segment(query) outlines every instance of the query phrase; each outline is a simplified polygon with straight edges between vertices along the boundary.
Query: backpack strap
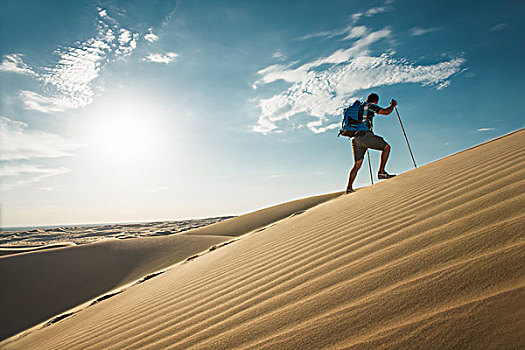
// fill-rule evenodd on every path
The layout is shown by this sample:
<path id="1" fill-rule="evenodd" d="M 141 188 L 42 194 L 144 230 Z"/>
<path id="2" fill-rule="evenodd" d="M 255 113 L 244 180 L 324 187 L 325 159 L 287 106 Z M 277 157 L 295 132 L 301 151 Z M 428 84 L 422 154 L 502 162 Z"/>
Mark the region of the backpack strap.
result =
<path id="1" fill-rule="evenodd" d="M 362 102 L 359 108 L 358 116 L 358 120 L 361 124 L 363 122 L 364 118 L 363 119 L 364 113 L 364 109 L 365 105 L 367 102 L 365 101 L 363 102 Z"/>

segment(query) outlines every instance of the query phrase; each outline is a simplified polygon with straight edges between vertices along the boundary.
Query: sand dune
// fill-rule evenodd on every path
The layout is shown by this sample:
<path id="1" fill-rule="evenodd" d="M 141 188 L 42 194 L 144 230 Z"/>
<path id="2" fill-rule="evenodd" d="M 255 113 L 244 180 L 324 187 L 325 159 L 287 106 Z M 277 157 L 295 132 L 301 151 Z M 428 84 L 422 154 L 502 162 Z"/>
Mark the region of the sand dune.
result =
<path id="1" fill-rule="evenodd" d="M 159 270 L 192 257 L 210 248 L 256 229 L 261 229 L 265 226 L 340 195 L 337 193 L 302 199 L 261 210 L 180 234 L 162 237 L 139 238 L 122 240 L 110 239 L 77 246 L 67 243 L 29 248 L 5 248 L 0 250 L 0 278 L 3 282 L 0 291 L 0 340 L 5 338 L 39 323 L 112 290 Z M 139 229 L 151 225 L 147 223 L 134 225 Z"/>
<path id="2" fill-rule="evenodd" d="M 206 226 L 231 218 L 231 216 L 224 217 L 214 217 L 169 221 L 159 221 L 136 223 L 124 223 L 102 224 L 70 226 L 31 229 L 23 231 L 4 231 L 0 232 L 0 255 L 5 255 L 14 252 L 13 248 L 19 250 L 28 248 L 37 249 L 41 248 L 46 249 L 51 246 L 55 245 L 64 245 L 64 242 L 69 242 L 75 244 L 82 244 L 93 243 L 101 239 L 114 238 L 123 239 L 171 235 Z"/>
<path id="3" fill-rule="evenodd" d="M 64 243 L 48 244 L 50 245 L 31 247 L 6 247 L 0 248 L 0 256 L 11 255 L 23 253 L 33 252 L 39 250 L 51 249 L 65 247 L 69 246 L 73 246 L 76 244 L 69 242 L 62 242 Z"/>
<path id="4" fill-rule="evenodd" d="M 319 205 L 186 263 L 177 265 L 163 274 L 40 329 L 35 329 L 21 337 L 13 337 L 0 344 L 4 349 L 186 349 L 307 349 L 311 348 L 388 349 L 516 349 L 525 347 L 525 150 L 525 130 L 501 138 L 427 165 L 389 180 Z"/>
<path id="5" fill-rule="evenodd" d="M 266 208 L 228 220 L 187 232 L 188 235 L 221 235 L 237 237 L 247 233 L 264 227 L 292 215 L 298 215 L 302 213 L 306 210 L 317 205 L 339 196 L 343 194 L 343 191 L 334 193 L 305 198 Z"/>
<path id="6" fill-rule="evenodd" d="M 0 277 L 3 282 L 0 294 L 0 303 L 2 311 L 0 327 L 0 336 L 10 335 L 34 325 L 115 288 L 135 280 L 148 273 L 173 264 L 206 249 L 215 244 L 225 241 L 225 237 L 215 236 L 205 236 L 189 238 L 175 236 L 168 239 L 161 237 L 126 240 L 106 240 L 91 244 L 54 249 L 40 250 L 31 253 L 17 254 L 0 258 Z"/>

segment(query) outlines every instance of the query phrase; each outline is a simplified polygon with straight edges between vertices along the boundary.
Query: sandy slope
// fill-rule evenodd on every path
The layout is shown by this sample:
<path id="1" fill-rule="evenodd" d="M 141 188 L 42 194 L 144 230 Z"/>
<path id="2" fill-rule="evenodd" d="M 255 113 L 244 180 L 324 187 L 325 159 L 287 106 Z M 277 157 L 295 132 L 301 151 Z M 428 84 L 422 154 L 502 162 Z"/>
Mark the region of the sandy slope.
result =
<path id="1" fill-rule="evenodd" d="M 334 193 L 305 198 L 266 208 L 228 220 L 223 221 L 212 225 L 192 230 L 186 233 L 189 235 L 224 235 L 237 237 L 252 231 L 274 223 L 279 220 L 292 215 L 296 215 L 300 214 L 307 209 L 342 195 L 343 191 Z"/>
<path id="2" fill-rule="evenodd" d="M 2 284 L 0 291 L 0 339 L 4 339 L 94 298 L 113 289 L 134 281 L 148 274 L 177 263 L 219 244 L 282 219 L 296 212 L 300 212 L 340 195 L 336 193 L 301 199 L 264 209 L 177 235 L 119 240 L 113 239 L 77 246 L 65 243 L 33 248 L 7 248 L 0 250 L 0 280 Z M 144 229 L 149 229 L 149 223 L 144 223 Z"/>
<path id="3" fill-rule="evenodd" d="M 394 178 L 317 206 L 259 232 L 173 268 L 167 272 L 40 330 L 33 331 L 20 339 L 12 338 L 0 345 L 7 349 L 84 349 L 173 348 L 218 349 L 239 348 L 284 349 L 327 348 L 386 349 L 517 349 L 525 346 L 525 132 L 524 130 L 446 158 Z"/>

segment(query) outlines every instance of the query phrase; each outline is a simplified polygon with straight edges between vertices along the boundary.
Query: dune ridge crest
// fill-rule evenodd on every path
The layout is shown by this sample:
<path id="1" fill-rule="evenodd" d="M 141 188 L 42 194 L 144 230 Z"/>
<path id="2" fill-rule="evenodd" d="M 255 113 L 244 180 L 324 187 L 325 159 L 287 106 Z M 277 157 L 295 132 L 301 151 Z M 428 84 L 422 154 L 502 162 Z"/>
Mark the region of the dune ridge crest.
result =
<path id="1" fill-rule="evenodd" d="M 44 328 L 28 333 L 25 337 L 8 339 L 0 344 L 5 349 L 33 348 L 46 349 L 164 349 L 282 349 L 339 348 L 358 349 L 451 349 L 513 349 L 525 347 L 525 239 L 525 129 L 515 132 L 432 163 L 348 195 L 338 197 L 280 221 L 259 232 L 173 268 L 142 284 L 132 286 L 123 292 Z"/>

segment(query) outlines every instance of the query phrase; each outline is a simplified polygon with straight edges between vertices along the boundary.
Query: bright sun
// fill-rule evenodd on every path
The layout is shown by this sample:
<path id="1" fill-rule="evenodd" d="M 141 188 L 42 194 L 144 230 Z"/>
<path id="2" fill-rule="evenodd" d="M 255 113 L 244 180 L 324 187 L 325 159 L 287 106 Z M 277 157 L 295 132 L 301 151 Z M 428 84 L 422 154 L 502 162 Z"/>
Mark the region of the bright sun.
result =
<path id="1" fill-rule="evenodd" d="M 102 114 L 93 131 L 92 145 L 97 148 L 99 152 L 115 161 L 136 161 L 145 158 L 155 151 L 158 138 L 158 131 L 152 116 L 148 115 L 142 108 L 127 106 L 129 107 L 118 107 L 109 109 Z"/>

